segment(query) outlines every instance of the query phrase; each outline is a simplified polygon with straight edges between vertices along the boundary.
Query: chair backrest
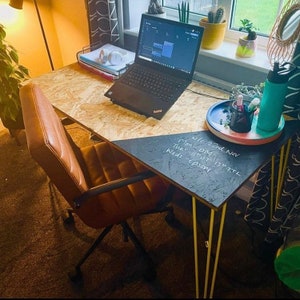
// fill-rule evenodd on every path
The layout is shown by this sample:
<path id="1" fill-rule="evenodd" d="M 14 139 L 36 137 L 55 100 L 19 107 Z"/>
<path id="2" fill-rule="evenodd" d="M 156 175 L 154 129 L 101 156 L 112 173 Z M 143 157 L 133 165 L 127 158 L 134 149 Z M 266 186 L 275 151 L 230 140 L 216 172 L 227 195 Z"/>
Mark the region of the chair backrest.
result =
<path id="1" fill-rule="evenodd" d="M 26 134 L 28 148 L 31 155 L 39 164 L 44 170 L 50 179 L 57 187 L 66 200 L 74 199 L 82 194 L 88 187 L 86 180 L 73 144 L 71 142 L 66 131 L 52 105 L 37 85 L 30 83 L 20 88 L 20 96 Z"/>

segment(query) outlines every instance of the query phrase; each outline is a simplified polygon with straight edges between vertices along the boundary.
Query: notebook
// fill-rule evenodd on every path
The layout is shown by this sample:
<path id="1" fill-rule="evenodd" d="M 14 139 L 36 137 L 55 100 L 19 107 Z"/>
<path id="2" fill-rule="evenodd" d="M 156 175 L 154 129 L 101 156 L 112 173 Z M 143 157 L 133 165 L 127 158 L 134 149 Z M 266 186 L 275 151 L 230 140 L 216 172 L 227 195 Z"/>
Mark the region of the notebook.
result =
<path id="1" fill-rule="evenodd" d="M 130 65 L 125 73 L 106 91 L 105 96 L 109 98 L 114 103 L 141 114 L 158 119 L 162 118 L 192 81 L 203 33 L 203 27 L 179 22 L 146 14 L 142 14 L 139 33 L 135 55 L 134 63 Z"/>

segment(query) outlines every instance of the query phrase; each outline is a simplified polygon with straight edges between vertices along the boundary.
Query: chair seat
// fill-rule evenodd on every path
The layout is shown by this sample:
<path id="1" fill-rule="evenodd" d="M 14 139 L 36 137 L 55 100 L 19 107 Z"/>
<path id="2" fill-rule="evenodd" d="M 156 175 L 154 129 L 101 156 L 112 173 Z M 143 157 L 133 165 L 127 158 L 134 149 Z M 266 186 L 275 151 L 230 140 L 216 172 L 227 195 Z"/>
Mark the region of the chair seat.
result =
<path id="1" fill-rule="evenodd" d="M 160 200 L 166 196 L 167 189 L 170 184 L 158 176 L 155 176 L 148 179 L 108 192 L 99 195 L 90 199 L 76 211 L 85 222 L 88 225 L 95 228 L 100 228 L 112 224 L 118 223 L 130 217 L 139 215 L 155 208 Z M 143 165 L 116 149 L 106 142 L 101 142 L 80 149 L 87 173 L 88 183 L 91 187 L 103 184 L 121 178 L 129 177 L 147 170 Z"/>

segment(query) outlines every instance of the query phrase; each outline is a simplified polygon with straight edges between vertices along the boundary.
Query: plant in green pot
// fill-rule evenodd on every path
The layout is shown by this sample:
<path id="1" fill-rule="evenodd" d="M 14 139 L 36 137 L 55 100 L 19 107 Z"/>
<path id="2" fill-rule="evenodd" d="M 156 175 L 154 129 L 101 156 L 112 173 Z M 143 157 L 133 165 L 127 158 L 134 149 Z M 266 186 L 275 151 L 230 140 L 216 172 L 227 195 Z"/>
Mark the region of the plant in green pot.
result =
<path id="1" fill-rule="evenodd" d="M 178 2 L 178 11 L 179 21 L 183 23 L 189 23 L 189 11 L 190 13 L 189 6 L 189 2 L 183 1 L 181 2 L 181 6 Z"/>
<path id="2" fill-rule="evenodd" d="M 239 31 L 242 31 L 247 33 L 247 35 L 239 38 L 238 45 L 236 51 L 236 55 L 239 57 L 245 58 L 254 56 L 256 51 L 256 42 L 257 34 L 255 30 L 257 30 L 257 29 L 249 19 L 242 19 L 241 22 L 242 26 L 239 27 Z"/>
<path id="3" fill-rule="evenodd" d="M 199 26 L 204 27 L 204 31 L 201 44 L 201 48 L 209 50 L 217 49 L 222 43 L 223 42 L 226 30 L 227 23 L 225 17 L 225 8 L 220 6 L 215 9 L 211 9 L 208 13 L 208 16 L 203 18 L 199 21 Z"/>
<path id="4" fill-rule="evenodd" d="M 5 40 L 6 36 L 6 32 L 4 26 L 0 23 L 0 118 L 4 126 L 9 130 L 12 136 L 14 130 L 24 129 L 24 125 L 23 120 L 20 100 L 19 95 L 19 87 L 23 81 L 29 78 L 29 74 L 28 69 L 19 63 L 19 58 L 16 49 Z"/>

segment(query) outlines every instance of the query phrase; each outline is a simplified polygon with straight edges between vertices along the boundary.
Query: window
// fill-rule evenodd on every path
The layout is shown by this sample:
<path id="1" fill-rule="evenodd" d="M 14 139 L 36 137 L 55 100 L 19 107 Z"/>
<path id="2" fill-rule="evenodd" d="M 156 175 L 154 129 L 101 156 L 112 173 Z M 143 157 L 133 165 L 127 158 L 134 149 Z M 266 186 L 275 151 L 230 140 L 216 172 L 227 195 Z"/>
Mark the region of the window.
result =
<path id="1" fill-rule="evenodd" d="M 271 0 L 265 1 L 259 0 L 251 1 L 235 0 L 232 11 L 232 16 L 230 24 L 230 28 L 237 30 L 241 24 L 239 20 L 246 18 L 252 21 L 255 27 L 257 33 L 263 36 L 269 36 L 275 22 L 277 16 L 281 10 L 283 6 L 289 0 Z"/>
<path id="2" fill-rule="evenodd" d="M 268 36 L 272 29 L 276 19 L 282 8 L 289 0 L 190 0 L 186 0 L 189 4 L 190 12 L 189 23 L 198 24 L 200 19 L 207 15 L 208 11 L 214 6 L 219 5 L 225 8 L 228 30 L 226 31 L 225 40 L 221 47 L 215 50 L 200 51 L 197 65 L 195 71 L 195 79 L 222 89 L 229 90 L 230 85 L 245 82 L 250 85 L 254 85 L 264 81 L 268 70 L 270 66 L 266 51 L 265 51 L 268 40 Z M 130 50 L 134 51 L 141 15 L 142 13 L 147 12 L 150 0 L 118 0 L 118 3 L 122 3 L 124 31 L 124 45 Z M 258 36 L 257 40 L 258 50 L 255 56 L 249 59 L 238 59 L 235 57 L 236 45 L 241 34 L 238 30 L 240 26 L 240 20 L 245 18 L 249 19 L 257 29 Z M 182 0 L 158 0 L 162 5 L 167 18 L 178 20 L 178 4 L 181 4 Z M 231 72 L 227 72 L 230 68 Z"/>
<path id="3" fill-rule="evenodd" d="M 247 18 L 252 21 L 252 22 L 256 28 L 256 32 L 260 35 L 265 37 L 269 35 L 275 22 L 277 16 L 283 6 L 289 0 L 254 0 L 250 1 L 240 0 L 188 0 L 191 16 L 191 20 L 195 21 L 207 14 L 210 9 L 215 6 L 220 5 L 225 7 L 227 18 L 229 25 L 229 29 L 237 31 L 241 24 L 239 20 Z M 182 1 L 174 0 L 162 0 L 162 5 L 168 14 L 174 15 L 174 9 L 177 14 L 177 5 Z"/>
<path id="4" fill-rule="evenodd" d="M 252 21 L 260 38 L 257 43 L 261 46 L 265 46 L 267 42 L 267 38 L 271 31 L 276 19 L 276 17 L 288 0 L 253 0 L 249 1 L 243 0 L 185 0 L 189 3 L 190 11 L 190 23 L 198 24 L 200 18 L 207 15 L 208 12 L 213 6 L 220 5 L 225 7 L 227 22 L 228 20 L 228 28 L 225 39 L 233 41 L 236 41 L 240 35 L 238 29 L 241 25 L 240 20 L 246 18 Z M 147 11 L 150 0 L 123 0 L 124 22 L 124 29 L 137 32 L 139 27 L 140 14 Z M 178 20 L 178 5 L 183 1 L 179 0 L 161 0 L 160 3 L 161 3 L 168 18 L 172 18 Z"/>

